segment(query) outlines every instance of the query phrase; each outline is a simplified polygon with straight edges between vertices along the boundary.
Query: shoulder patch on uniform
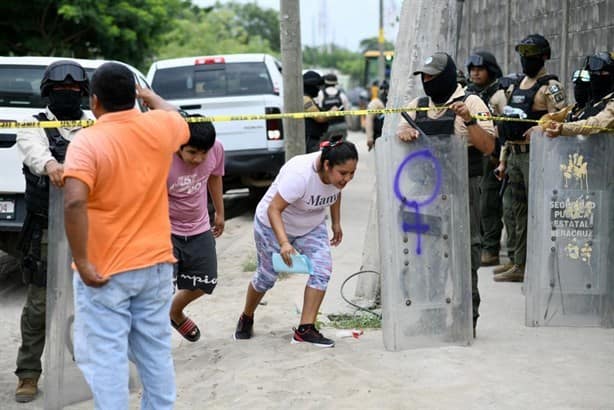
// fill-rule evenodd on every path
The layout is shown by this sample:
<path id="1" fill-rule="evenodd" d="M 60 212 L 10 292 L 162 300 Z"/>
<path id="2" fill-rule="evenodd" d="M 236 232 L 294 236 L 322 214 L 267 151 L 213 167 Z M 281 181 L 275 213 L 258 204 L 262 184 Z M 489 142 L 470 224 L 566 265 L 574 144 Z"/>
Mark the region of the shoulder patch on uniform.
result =
<path id="1" fill-rule="evenodd" d="M 305 109 L 309 109 L 310 108 L 314 105 L 313 101 L 309 100 L 310 101 L 305 101 L 304 106 Z"/>
<path id="2" fill-rule="evenodd" d="M 565 96 L 559 84 L 550 84 L 552 85 L 548 86 L 548 91 L 551 95 L 556 104 L 564 101 L 565 100 Z"/>
<path id="3" fill-rule="evenodd" d="M 475 115 L 482 118 L 479 118 L 479 119 L 484 121 L 485 120 L 489 120 L 489 116 L 490 117 L 493 115 L 489 112 L 479 112 Z"/>

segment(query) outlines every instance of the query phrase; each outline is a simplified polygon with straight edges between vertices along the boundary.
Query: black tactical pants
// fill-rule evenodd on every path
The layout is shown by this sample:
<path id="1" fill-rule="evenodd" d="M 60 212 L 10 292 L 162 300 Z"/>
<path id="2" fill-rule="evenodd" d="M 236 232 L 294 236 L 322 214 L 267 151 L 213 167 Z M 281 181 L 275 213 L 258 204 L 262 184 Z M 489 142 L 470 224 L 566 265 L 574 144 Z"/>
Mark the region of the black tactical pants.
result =
<path id="1" fill-rule="evenodd" d="M 15 374 L 20 378 L 37 378 L 41 373 L 42 369 L 41 358 L 43 353 L 45 342 L 46 302 L 46 287 L 29 283 L 28 286 L 25 305 L 22 311 L 20 326 L 21 332 L 22 342 L 19 348 L 16 363 L 17 367 Z M 47 233 L 45 229 L 42 234 L 42 240 L 40 250 L 40 258 L 45 261 L 47 257 Z"/>
<path id="2" fill-rule="evenodd" d="M 503 226 L 502 215 L 503 217 L 503 208 L 502 199 L 499 195 L 501 183 L 495 176 L 493 172 L 496 167 L 490 157 L 484 159 L 484 174 L 481 180 L 480 212 L 482 235 L 482 249 L 490 255 L 499 255 L 501 237 Z"/>
<path id="3" fill-rule="evenodd" d="M 480 295 L 478 288 L 478 271 L 481 261 L 481 244 L 480 221 L 480 185 L 481 177 L 469 177 L 469 202 L 470 224 L 471 255 L 472 299 L 473 317 L 474 327 L 479 316 Z"/>

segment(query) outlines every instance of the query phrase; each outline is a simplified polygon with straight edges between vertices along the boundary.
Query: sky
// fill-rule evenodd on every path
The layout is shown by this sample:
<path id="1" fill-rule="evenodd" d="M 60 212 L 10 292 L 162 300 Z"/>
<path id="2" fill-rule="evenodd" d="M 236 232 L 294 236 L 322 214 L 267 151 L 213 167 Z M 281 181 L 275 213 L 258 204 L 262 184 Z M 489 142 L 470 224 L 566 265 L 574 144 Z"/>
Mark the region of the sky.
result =
<path id="1" fill-rule="evenodd" d="M 359 44 L 362 39 L 373 37 L 377 37 L 379 24 L 379 0 L 301 0 L 300 4 L 301 22 L 301 38 L 303 45 L 316 46 L 332 43 L 349 49 L 353 51 L 360 51 Z M 397 20 L 400 13 L 402 0 L 384 0 L 384 27 L 386 40 L 395 43 L 398 26 Z M 279 11 L 280 0 L 234 0 L 240 3 L 256 3 L 263 9 L 271 8 Z M 193 3 L 203 7 L 213 5 L 217 0 L 192 0 Z"/>

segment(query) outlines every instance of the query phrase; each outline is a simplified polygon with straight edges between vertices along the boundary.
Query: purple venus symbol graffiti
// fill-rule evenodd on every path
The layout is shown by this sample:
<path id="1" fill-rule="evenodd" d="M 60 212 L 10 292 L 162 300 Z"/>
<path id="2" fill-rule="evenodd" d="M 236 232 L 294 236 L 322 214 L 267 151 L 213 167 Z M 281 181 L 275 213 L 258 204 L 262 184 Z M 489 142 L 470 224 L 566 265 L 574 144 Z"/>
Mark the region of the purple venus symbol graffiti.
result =
<path id="1" fill-rule="evenodd" d="M 442 172 L 440 164 L 437 159 L 429 149 L 421 149 L 413 152 L 404 159 L 398 168 L 394 180 L 394 193 L 398 200 L 406 207 L 412 210 L 415 216 L 415 221 L 412 223 L 403 220 L 402 225 L 402 229 L 405 233 L 412 232 L 416 233 L 416 254 L 420 255 L 422 251 L 421 246 L 421 236 L 426 233 L 430 229 L 428 224 L 422 222 L 420 215 L 420 208 L 431 204 L 436 198 L 441 188 L 442 176 Z M 400 184 L 401 176 L 404 170 L 408 165 L 418 161 L 427 161 L 431 162 L 435 172 L 435 182 L 432 194 L 421 201 L 414 200 L 408 197 L 401 192 Z"/>

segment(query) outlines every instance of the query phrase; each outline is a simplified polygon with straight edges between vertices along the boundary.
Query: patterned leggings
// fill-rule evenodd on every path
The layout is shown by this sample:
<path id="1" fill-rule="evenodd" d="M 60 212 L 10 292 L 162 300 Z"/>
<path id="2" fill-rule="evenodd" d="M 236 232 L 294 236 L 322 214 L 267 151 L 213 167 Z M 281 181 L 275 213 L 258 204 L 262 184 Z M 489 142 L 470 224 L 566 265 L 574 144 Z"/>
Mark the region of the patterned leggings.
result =
<path id="1" fill-rule="evenodd" d="M 309 276 L 307 286 L 319 290 L 325 291 L 327 287 L 332 271 L 332 260 L 326 223 L 325 220 L 305 235 L 296 237 L 288 236 L 289 241 L 297 251 L 310 258 L 313 266 L 313 274 Z M 255 216 L 254 221 L 254 235 L 257 252 L 257 269 L 252 279 L 252 285 L 257 292 L 265 292 L 272 288 L 277 280 L 278 273 L 273 270 L 272 254 L 280 251 L 280 247 L 272 229 L 263 224 Z"/>

